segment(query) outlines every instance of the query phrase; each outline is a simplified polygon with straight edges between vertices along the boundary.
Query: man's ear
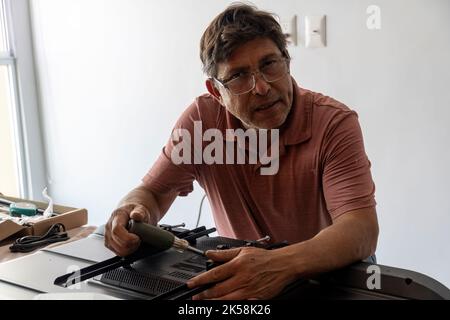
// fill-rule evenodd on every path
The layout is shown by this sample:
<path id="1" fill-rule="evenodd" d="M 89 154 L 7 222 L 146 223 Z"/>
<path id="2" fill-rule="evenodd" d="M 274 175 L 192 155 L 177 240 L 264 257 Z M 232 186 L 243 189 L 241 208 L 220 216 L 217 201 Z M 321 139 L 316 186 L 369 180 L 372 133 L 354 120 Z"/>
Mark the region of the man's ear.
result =
<path id="1" fill-rule="evenodd" d="M 213 79 L 209 79 L 207 80 L 206 81 L 206 87 L 209 93 L 222 105 L 222 99 L 221 95 L 219 91 L 215 86 L 214 81 Z"/>

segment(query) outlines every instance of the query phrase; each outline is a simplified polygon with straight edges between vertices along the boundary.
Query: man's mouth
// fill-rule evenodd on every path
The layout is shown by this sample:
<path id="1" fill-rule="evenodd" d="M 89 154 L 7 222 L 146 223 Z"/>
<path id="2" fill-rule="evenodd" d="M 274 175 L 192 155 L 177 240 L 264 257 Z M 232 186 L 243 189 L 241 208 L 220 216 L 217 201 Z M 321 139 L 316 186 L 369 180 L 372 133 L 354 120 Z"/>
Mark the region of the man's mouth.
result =
<path id="1" fill-rule="evenodd" d="M 276 100 L 276 101 L 266 104 L 260 106 L 255 109 L 256 112 L 261 111 L 267 110 L 268 109 L 272 107 L 279 102 L 280 102 L 280 100 Z"/>

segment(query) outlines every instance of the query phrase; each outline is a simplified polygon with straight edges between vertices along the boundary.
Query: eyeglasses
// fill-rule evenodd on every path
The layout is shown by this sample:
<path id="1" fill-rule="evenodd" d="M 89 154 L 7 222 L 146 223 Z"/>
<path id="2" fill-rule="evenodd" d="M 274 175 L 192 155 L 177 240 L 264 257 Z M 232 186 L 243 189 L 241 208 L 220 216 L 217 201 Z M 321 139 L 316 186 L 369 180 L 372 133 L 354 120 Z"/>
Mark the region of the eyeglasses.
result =
<path id="1" fill-rule="evenodd" d="M 238 72 L 227 79 L 221 80 L 214 78 L 214 80 L 225 88 L 234 95 L 240 95 L 245 94 L 253 90 L 256 86 L 256 82 L 255 75 L 260 74 L 264 80 L 268 83 L 272 83 L 280 80 L 286 76 L 289 72 L 288 63 L 288 58 L 276 58 L 265 61 L 261 67 L 257 71 L 253 72 Z"/>

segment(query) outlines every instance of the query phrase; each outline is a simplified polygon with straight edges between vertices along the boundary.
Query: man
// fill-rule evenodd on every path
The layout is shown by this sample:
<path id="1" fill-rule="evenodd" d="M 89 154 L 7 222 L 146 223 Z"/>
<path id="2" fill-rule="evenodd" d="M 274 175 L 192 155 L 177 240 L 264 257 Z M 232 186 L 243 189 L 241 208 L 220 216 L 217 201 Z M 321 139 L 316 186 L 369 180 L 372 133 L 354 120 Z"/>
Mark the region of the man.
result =
<path id="1" fill-rule="evenodd" d="M 223 264 L 189 281 L 188 286 L 193 287 L 213 282 L 214 286 L 193 298 L 198 299 L 269 299 L 279 294 L 286 285 L 298 278 L 332 270 L 366 258 L 375 252 L 378 234 L 378 226 L 375 208 L 374 187 L 356 113 L 331 98 L 300 88 L 290 75 L 290 58 L 281 28 L 272 15 L 247 5 L 235 4 L 217 16 L 207 29 L 201 40 L 201 58 L 208 78 L 206 85 L 209 94 L 198 97 L 179 119 L 172 136 L 156 163 L 144 178 L 142 184 L 127 195 L 113 213 L 106 226 L 105 245 L 122 257 L 136 250 L 139 245 L 139 238 L 127 232 L 125 226 L 130 218 L 155 224 L 161 219 L 177 196 L 184 196 L 192 191 L 192 182 L 196 179 L 208 195 L 219 234 L 234 238 L 254 240 L 269 235 L 273 242 L 287 240 L 291 245 L 275 250 L 265 250 L 258 248 L 242 248 L 220 251 L 208 251 L 208 257 Z M 264 133 L 266 128 L 279 133 L 279 140 L 271 142 L 273 160 L 279 162 L 274 174 L 261 174 L 265 163 L 225 164 L 187 161 L 179 163 L 173 160 L 182 139 L 195 149 L 190 155 L 196 156 L 200 153 L 195 144 L 180 133 L 203 134 L 209 129 L 217 129 L 227 137 L 226 130 L 253 130 Z M 248 142 L 237 147 L 248 159 L 253 151 Z"/>

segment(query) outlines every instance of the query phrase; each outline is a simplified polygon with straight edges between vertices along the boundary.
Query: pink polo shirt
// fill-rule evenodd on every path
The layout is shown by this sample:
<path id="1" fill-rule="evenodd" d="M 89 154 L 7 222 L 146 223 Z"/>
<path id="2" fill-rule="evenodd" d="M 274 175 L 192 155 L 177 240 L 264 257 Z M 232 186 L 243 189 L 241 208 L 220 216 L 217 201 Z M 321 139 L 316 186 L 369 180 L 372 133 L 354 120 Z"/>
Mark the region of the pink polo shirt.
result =
<path id="1" fill-rule="evenodd" d="M 279 154 L 279 167 L 276 175 L 261 175 L 261 163 L 252 164 L 248 161 L 244 164 L 207 164 L 203 162 L 199 164 L 174 164 L 171 158 L 172 151 L 177 143 L 170 138 L 156 162 L 143 179 L 143 183 L 151 190 L 158 193 L 163 193 L 174 190 L 185 196 L 193 190 L 193 181 L 197 180 L 208 196 L 219 235 L 240 239 L 253 240 L 269 235 L 272 242 L 287 241 L 294 243 L 310 239 L 341 215 L 353 210 L 376 206 L 374 197 L 375 187 L 370 170 L 371 165 L 365 153 L 362 134 L 356 113 L 341 103 L 329 97 L 300 88 L 294 83 L 294 97 L 293 106 L 283 127 L 280 131 Z M 185 111 L 176 124 L 174 129 L 188 129 L 194 141 L 194 121 L 201 121 L 202 133 L 214 127 L 224 133 L 226 129 L 236 129 L 241 128 L 240 122 L 215 101 L 208 93 L 197 98 Z M 203 142 L 202 146 L 206 147 L 210 142 Z"/>

